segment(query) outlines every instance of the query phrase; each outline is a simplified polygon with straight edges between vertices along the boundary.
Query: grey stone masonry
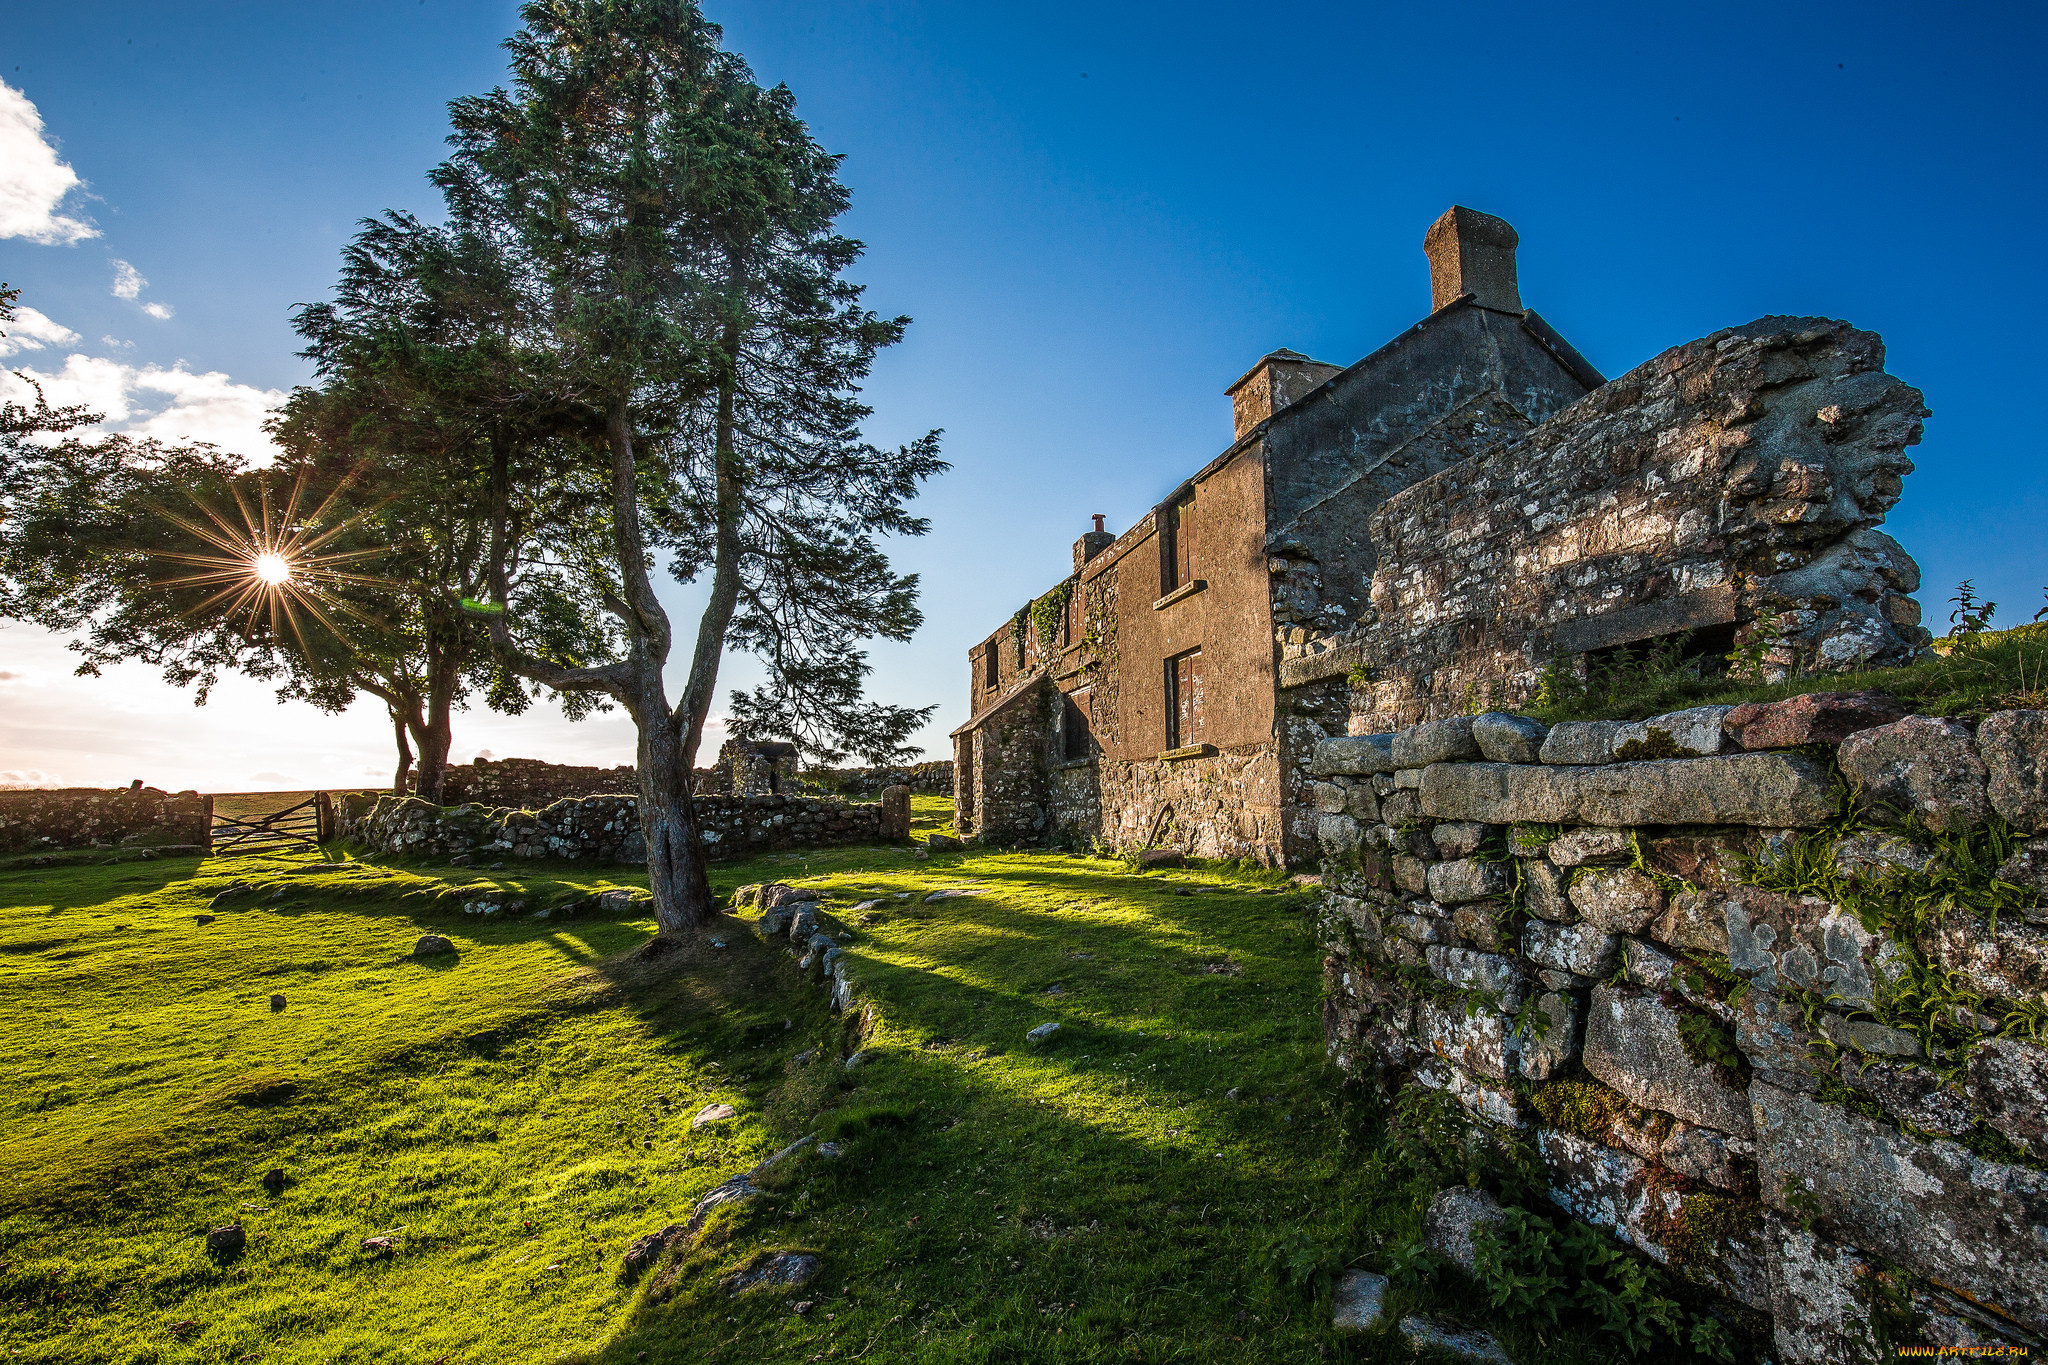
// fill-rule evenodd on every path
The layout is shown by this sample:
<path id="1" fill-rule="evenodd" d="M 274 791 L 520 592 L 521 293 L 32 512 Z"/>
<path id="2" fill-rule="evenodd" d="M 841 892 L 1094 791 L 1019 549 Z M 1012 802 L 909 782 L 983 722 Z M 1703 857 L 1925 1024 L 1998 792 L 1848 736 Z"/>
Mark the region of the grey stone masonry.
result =
<path id="1" fill-rule="evenodd" d="M 1627 826 L 1642 824 L 1728 824 L 1777 827 L 1817 824 L 1832 815 L 1831 785 L 1825 769 L 1804 754 L 1764 753 L 1580 767 L 1478 763 L 1433 765 L 1424 771 L 1420 797 L 1423 814 L 1435 818 L 1503 824 L 1519 821 Z"/>
<path id="2" fill-rule="evenodd" d="M 1383 729 L 1457 713 L 1476 695 L 1515 705 L 1534 695 L 1547 666 L 1577 667 L 1583 655 L 1729 625 L 1764 654 L 1768 677 L 1908 662 L 1924 648 L 1914 561 L 1878 527 L 1901 494 L 1925 413 L 1920 392 L 1885 373 L 1882 339 L 1834 320 L 1770 317 L 1669 350 L 1573 403 L 1520 439 L 1498 444 L 1390 497 L 1369 519 L 1376 560 L 1365 654 L 1374 674 L 1362 722 Z"/>
<path id="3" fill-rule="evenodd" d="M 1771 1317 L 1782 1365 L 1817 1365 L 1862 1351 L 1873 1284 L 1888 1275 L 1933 1344 L 2037 1347 L 2048 1320 L 2048 1045 L 2030 1035 L 2048 1000 L 2048 836 L 2036 831 L 2048 736 L 2042 712 L 1998 712 L 1978 724 L 1907 715 L 1876 693 L 1729 711 L 1701 707 L 1650 722 L 1560 724 L 1543 736 L 1497 712 L 1462 724 L 1432 722 L 1371 741 L 1327 740 L 1332 756 L 1364 752 L 1385 770 L 1327 780 L 1378 791 L 1380 824 L 1329 814 L 1322 874 L 1325 1044 L 1337 1068 L 1385 1086 L 1422 1085 L 1448 1098 L 1481 1127 L 1533 1143 L 1556 1204 L 1699 1284 Z M 1952 880 L 1949 843 L 1917 834 L 1920 824 L 1976 837 L 2000 819 L 2018 831 L 2002 862 L 1995 923 L 1980 878 Z M 1779 862 L 1795 852 L 1848 880 L 1843 900 L 1785 891 Z M 1904 878 L 1934 878 L 1949 902 L 1931 916 L 1886 913 Z M 1860 827 L 1838 834 L 1840 792 L 1817 745 L 1829 742 L 1861 805 Z M 1938 1017 L 1902 985 L 1935 979 L 1957 995 Z M 1703 1196 L 1729 1201 L 1706 1239 L 1693 1220 Z M 1699 757 L 1631 758 L 1636 742 L 1659 754 L 1718 749 Z M 1309 816 L 1331 798 L 1305 787 Z"/>

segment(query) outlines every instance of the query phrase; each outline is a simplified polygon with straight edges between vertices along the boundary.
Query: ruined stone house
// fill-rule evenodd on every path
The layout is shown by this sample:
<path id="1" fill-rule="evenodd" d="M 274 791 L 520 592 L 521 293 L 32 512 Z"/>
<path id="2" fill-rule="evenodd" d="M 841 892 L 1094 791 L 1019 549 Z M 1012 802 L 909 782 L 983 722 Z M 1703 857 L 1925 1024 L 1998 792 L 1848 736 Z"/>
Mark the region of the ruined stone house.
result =
<path id="1" fill-rule="evenodd" d="M 969 649 L 972 718 L 954 733 L 957 826 L 992 841 L 1098 843 L 1292 864 L 1313 858 L 1313 825 L 1297 795 L 1315 741 L 1528 700 L 1548 668 L 1581 673 L 1618 648 L 1734 649 L 1739 637 L 1771 673 L 1906 661 L 1922 646 L 1913 561 L 1876 527 L 1897 498 L 1924 412 L 1919 393 L 1883 372 L 1881 340 L 1835 321 L 1769 318 L 1675 348 L 1609 384 L 1519 296 L 1515 231 L 1501 219 L 1454 206 L 1426 232 L 1433 311 L 1372 354 L 1344 369 L 1285 349 L 1268 354 L 1230 386 L 1235 439 L 1119 536 L 1097 524 L 1074 544 L 1072 574 Z"/>

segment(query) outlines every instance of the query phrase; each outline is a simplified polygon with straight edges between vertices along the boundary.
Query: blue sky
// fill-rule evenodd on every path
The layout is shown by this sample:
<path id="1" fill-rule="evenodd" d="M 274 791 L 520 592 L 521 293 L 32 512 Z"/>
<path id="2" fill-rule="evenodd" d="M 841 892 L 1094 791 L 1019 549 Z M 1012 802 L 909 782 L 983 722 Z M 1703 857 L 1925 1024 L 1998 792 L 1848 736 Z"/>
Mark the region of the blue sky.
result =
<path id="1" fill-rule="evenodd" d="M 1612 6 L 717 4 L 708 11 L 766 82 L 787 81 L 823 144 L 844 154 L 872 306 L 917 319 L 869 387 L 880 440 L 943 426 L 953 470 L 922 501 L 935 532 L 897 557 L 925 575 L 927 623 L 914 644 L 875 649 L 877 696 L 942 707 L 927 735 L 935 753 L 965 712 L 965 646 L 1059 577 L 1092 511 L 1117 529 L 1229 441 L 1228 381 L 1279 345 L 1349 364 L 1427 311 L 1421 232 L 1452 201 L 1504 216 L 1519 229 L 1523 295 L 1610 377 L 1690 338 L 1772 312 L 1838 316 L 1885 335 L 1891 372 L 1922 388 L 1934 413 L 1891 530 L 1924 565 L 1927 618 L 1939 628 L 1955 581 L 1973 576 L 2008 624 L 2034 614 L 2048 580 L 2048 480 L 2034 408 L 2043 360 L 2042 11 L 2022 6 Z M 423 172 L 441 155 L 446 100 L 496 83 L 514 5 L 420 0 L 334 5 L 71 3 L 13 4 L 0 78 L 33 105 L 54 155 L 84 182 L 59 209 L 99 233 L 70 243 L 0 237 L 0 271 L 62 336 L 5 363 L 71 377 L 135 425 L 226 438 L 250 430 L 267 394 L 304 380 L 287 314 L 326 292 L 354 220 L 389 207 L 434 210 Z M 139 667 L 74 684 L 58 643 L 17 625 L 1 631 L 0 768 L 83 782 L 149 780 L 217 787 L 354 783 L 389 765 L 378 712 L 323 720 L 248 684 L 201 712 Z M 610 763 L 631 756 L 624 722 L 462 716 L 455 749 Z M 145 282 L 117 296 L 120 261 Z"/>

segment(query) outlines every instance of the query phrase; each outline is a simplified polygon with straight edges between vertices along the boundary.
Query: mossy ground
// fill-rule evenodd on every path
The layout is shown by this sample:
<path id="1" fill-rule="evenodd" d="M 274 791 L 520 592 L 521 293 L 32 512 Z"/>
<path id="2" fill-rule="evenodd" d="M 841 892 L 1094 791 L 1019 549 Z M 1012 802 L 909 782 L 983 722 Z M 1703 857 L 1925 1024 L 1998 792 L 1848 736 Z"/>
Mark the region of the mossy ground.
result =
<path id="1" fill-rule="evenodd" d="M 1283 1235 L 1370 1267 L 1415 1233 L 1430 1190 L 1385 1149 L 1372 1111 L 1344 1100 L 1320 1063 L 1319 959 L 1301 896 L 1267 877 L 1198 869 L 1135 875 L 1114 863 L 1044 854 L 911 855 L 904 849 L 848 849 L 719 867 L 717 890 L 771 878 L 819 885 L 856 938 L 851 952 L 873 1019 L 858 1039 L 776 948 L 725 918 L 678 951 L 649 961 L 644 918 L 465 917 L 446 883 L 516 886 L 537 906 L 640 880 L 627 870 L 523 866 L 501 872 L 375 863 L 300 873 L 311 857 L 84 863 L 0 871 L 0 1353 L 35 1362 L 1111 1361 L 1410 1360 L 1398 1338 L 1333 1336 L 1325 1303 L 1266 1274 L 1267 1249 Z M 841 1159 L 808 1155 L 776 1168 L 771 1195 L 714 1219 L 662 1304 L 620 1270 L 633 1237 L 684 1219 L 703 1191 L 806 1132 L 838 1136 Z M 825 1268 L 801 1293 L 726 1294 L 729 1273 L 771 1248 L 813 1250 Z M 1602 1346 L 1503 1329 L 1518 1361 L 1606 1360 Z M 202 1233 L 237 1220 L 250 1240 L 238 1258 L 209 1256 Z M 1443 1290 L 1422 1307 L 1483 1322 L 1472 1294 Z M 413 960 L 421 932 L 453 938 L 453 958 Z M 739 1117 L 693 1132 L 691 1116 L 720 1100 Z M 395 1256 L 363 1252 L 363 1238 L 397 1229 Z M 920 827 L 943 823 L 943 802 L 919 799 Z M 1050 1020 L 1063 1029 L 1043 1048 L 1023 1034 Z M 840 1058 L 856 1044 L 875 1060 L 849 1073 Z M 288 1177 L 275 1197 L 261 1183 L 273 1166 Z M 210 905 L 235 880 L 255 888 Z"/>

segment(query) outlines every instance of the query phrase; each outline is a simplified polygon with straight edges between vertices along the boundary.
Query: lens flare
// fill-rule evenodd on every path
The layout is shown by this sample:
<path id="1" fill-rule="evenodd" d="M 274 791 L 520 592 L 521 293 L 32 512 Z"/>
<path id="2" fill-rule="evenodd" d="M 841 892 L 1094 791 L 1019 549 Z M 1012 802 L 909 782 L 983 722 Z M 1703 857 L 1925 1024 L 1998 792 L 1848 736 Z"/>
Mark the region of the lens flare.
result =
<path id="1" fill-rule="evenodd" d="M 274 586 L 288 582 L 292 573 L 292 567 L 289 561 L 279 554 L 266 552 L 256 556 L 253 565 L 253 572 L 263 583 Z"/>

